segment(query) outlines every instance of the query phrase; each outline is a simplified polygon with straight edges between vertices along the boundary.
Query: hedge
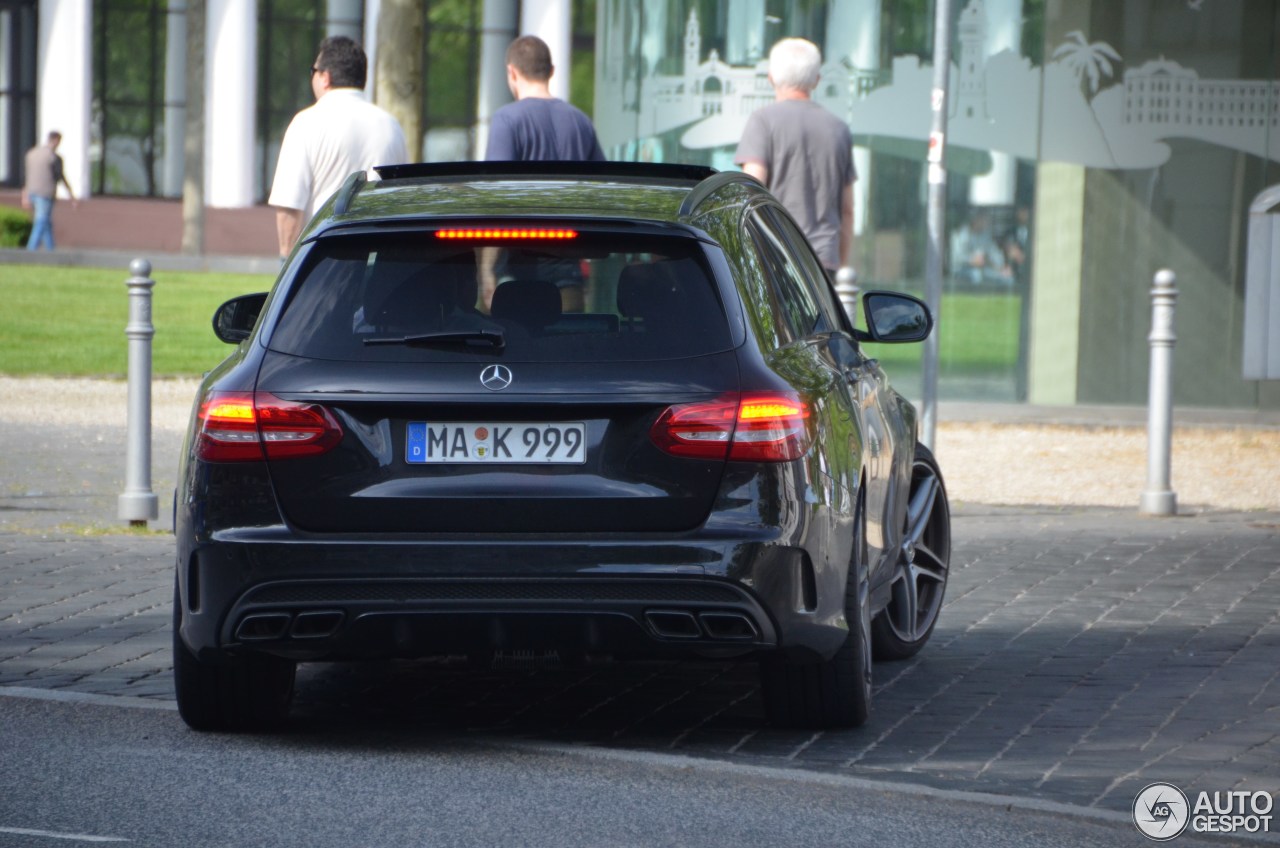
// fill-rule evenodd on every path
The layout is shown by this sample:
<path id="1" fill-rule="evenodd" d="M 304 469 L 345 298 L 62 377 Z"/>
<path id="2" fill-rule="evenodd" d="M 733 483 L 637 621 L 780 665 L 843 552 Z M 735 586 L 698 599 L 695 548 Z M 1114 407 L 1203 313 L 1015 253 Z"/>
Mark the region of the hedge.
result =
<path id="1" fill-rule="evenodd" d="M 25 210 L 0 205 L 0 247 L 21 247 L 26 245 L 32 229 L 32 218 Z"/>

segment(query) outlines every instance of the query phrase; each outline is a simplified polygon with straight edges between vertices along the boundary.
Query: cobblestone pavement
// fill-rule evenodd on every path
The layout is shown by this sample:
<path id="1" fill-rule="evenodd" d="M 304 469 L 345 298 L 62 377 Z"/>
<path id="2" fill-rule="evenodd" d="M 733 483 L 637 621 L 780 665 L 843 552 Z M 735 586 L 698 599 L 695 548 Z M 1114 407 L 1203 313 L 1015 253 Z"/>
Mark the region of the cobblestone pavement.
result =
<path id="1" fill-rule="evenodd" d="M 1280 513 L 1208 513 L 1169 519 L 1138 519 L 1130 510 L 963 507 L 955 514 L 953 571 L 947 604 L 931 645 L 912 662 L 877 664 L 873 719 L 862 729 L 819 733 L 775 729 L 765 724 L 752 663 L 611 664 L 575 669 L 517 667 L 479 671 L 443 663 L 385 663 L 374 666 L 304 665 L 299 674 L 297 722 L 317 729 L 391 723 L 411 733 L 427 730 L 640 749 L 833 772 L 1126 811 L 1138 789 L 1154 781 L 1170 781 L 1187 791 L 1280 788 Z M 38 528 L 0 531 L 0 685 L 171 700 L 169 632 L 172 542 L 168 536 L 86 536 Z"/>

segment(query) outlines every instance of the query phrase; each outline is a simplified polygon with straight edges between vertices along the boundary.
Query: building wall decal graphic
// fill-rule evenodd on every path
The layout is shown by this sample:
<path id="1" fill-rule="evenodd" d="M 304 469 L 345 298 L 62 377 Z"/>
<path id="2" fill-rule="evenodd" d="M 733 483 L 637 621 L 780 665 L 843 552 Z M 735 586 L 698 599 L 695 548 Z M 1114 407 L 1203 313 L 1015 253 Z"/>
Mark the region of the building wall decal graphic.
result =
<path id="1" fill-rule="evenodd" d="M 1009 49 L 990 55 L 985 50 L 987 22 L 983 0 L 969 0 L 960 16 L 950 94 L 949 145 L 981 151 L 999 151 L 1032 160 L 1055 161 L 1109 169 L 1142 169 L 1162 166 L 1172 153 L 1167 141 L 1190 138 L 1280 162 L 1280 81 L 1201 78 L 1196 71 L 1163 58 L 1114 74 L 1123 58 L 1106 42 L 1089 43 L 1082 33 L 1072 33 L 1041 68 Z M 773 100 L 765 59 L 749 65 L 727 65 L 713 48 L 703 60 L 700 24 L 695 9 L 687 18 L 680 73 L 660 74 L 634 67 L 600 76 L 596 118 L 605 146 L 623 144 L 679 131 L 679 144 L 688 150 L 736 146 L 749 113 Z M 887 136 L 924 143 L 930 131 L 929 95 L 933 68 L 914 56 L 896 57 L 889 72 L 853 68 L 830 56 L 814 98 L 848 121 L 855 135 Z M 606 31 L 622 36 L 621 0 L 611 0 L 605 14 L 614 20 Z"/>

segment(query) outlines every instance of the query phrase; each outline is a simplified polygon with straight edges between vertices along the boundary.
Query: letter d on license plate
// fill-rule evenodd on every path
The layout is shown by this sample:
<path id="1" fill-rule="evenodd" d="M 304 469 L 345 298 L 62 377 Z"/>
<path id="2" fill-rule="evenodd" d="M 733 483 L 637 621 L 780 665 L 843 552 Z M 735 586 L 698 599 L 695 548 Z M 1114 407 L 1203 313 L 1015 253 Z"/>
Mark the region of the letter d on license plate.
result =
<path id="1" fill-rule="evenodd" d="M 461 463 L 582 464 L 586 460 L 585 424 L 581 422 L 557 423 L 497 423 L 453 422 L 449 423 L 409 422 L 406 435 L 406 461 L 411 464 L 446 463 Z"/>

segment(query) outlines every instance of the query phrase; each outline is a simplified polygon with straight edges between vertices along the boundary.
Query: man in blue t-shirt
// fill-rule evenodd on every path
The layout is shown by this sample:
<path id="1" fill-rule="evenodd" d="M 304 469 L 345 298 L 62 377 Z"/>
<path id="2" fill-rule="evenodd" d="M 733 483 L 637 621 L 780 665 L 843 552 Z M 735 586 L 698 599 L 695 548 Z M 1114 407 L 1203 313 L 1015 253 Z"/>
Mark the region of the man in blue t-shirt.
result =
<path id="1" fill-rule="evenodd" d="M 525 35 L 511 42 L 506 53 L 508 83 L 515 100 L 495 111 L 491 118 L 486 154 L 486 160 L 535 161 L 603 161 L 605 157 L 590 118 L 576 107 L 551 95 L 548 82 L 554 71 L 549 46 L 537 36 Z M 559 288 L 563 312 L 581 312 L 584 307 L 584 281 L 576 261 L 508 249 L 499 259 L 497 251 L 487 248 L 481 258 L 479 273 L 483 300 L 487 307 L 500 278 L 539 278 L 553 282 Z"/>
<path id="2" fill-rule="evenodd" d="M 537 160 L 604 161 L 604 156 L 591 121 L 581 110 L 551 95 L 548 85 L 554 71 L 549 48 L 539 37 L 525 35 L 513 41 L 506 51 L 508 84 L 516 101 L 497 109 L 491 117 L 486 159 L 524 161 Z"/>

